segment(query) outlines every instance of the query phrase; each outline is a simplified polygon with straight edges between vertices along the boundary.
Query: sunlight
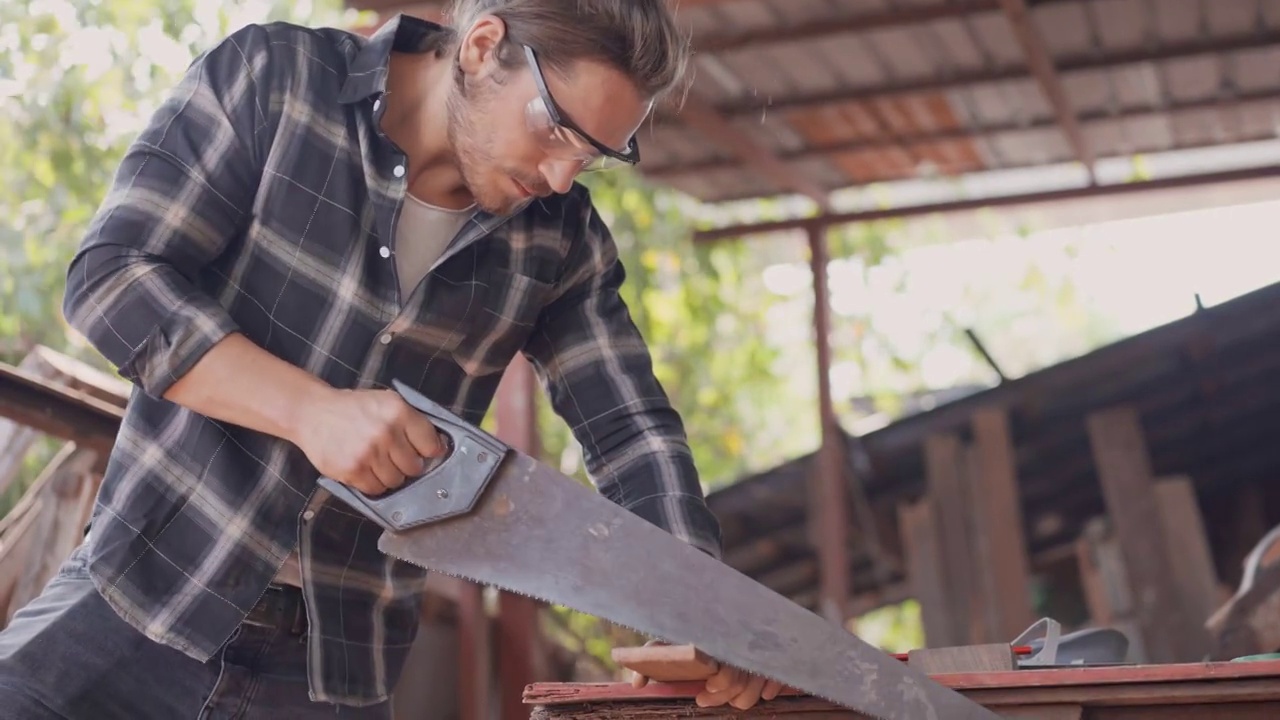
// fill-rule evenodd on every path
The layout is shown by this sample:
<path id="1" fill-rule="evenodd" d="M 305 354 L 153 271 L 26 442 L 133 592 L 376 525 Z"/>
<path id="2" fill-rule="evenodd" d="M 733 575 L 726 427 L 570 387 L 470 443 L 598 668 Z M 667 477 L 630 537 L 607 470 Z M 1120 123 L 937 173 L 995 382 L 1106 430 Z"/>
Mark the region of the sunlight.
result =
<path id="1" fill-rule="evenodd" d="M 941 241 L 903 249 L 868 271 L 860 258 L 834 258 L 829 267 L 835 344 L 858 342 L 870 371 L 843 360 L 837 352 L 831 380 L 837 398 L 887 391 L 948 387 L 975 381 L 990 382 L 991 371 L 963 337 L 949 340 L 945 334 L 974 326 L 1005 371 L 1015 376 L 1060 361 L 1086 350 L 1182 318 L 1195 310 L 1197 292 L 1206 307 L 1280 281 L 1280 248 L 1275 241 L 1274 220 L 1280 216 L 1280 201 L 1265 201 L 1051 228 L 1021 236 L 1012 234 Z M 803 341 L 811 324 L 811 306 L 788 303 L 771 309 L 769 341 L 780 347 Z M 766 290 L 782 297 L 797 298 L 810 290 L 807 263 L 780 263 L 764 269 Z M 918 382 L 906 375 L 885 374 L 892 361 L 886 350 L 918 362 Z M 1092 340 L 1079 334 L 1091 317 L 1105 324 L 1104 335 Z M 859 323 L 865 323 L 887 347 L 857 339 Z"/>

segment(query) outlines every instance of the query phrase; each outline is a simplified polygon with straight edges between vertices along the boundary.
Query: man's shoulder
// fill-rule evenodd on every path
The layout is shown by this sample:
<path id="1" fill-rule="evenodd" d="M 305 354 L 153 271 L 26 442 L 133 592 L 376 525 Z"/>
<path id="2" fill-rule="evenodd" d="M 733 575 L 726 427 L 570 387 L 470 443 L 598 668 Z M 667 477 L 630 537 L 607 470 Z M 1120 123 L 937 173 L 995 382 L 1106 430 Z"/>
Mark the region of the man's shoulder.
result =
<path id="1" fill-rule="evenodd" d="M 284 21 L 247 24 L 230 33 L 208 52 L 236 55 L 242 60 L 244 69 L 260 77 L 267 76 L 280 79 L 331 73 L 339 77 L 345 75 L 351 62 L 368 39 L 352 32 L 333 27 L 310 27 Z"/>

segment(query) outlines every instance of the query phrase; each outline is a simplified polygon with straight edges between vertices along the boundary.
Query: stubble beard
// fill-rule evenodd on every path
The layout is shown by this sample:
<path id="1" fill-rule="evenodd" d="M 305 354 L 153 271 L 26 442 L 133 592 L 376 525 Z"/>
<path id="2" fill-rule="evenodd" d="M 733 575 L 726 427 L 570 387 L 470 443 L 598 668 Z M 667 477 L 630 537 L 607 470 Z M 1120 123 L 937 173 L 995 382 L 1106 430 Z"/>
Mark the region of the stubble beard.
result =
<path id="1" fill-rule="evenodd" d="M 492 128 L 476 119 L 484 116 L 484 101 L 489 94 L 473 86 L 469 87 L 470 98 L 464 97 L 460 87 L 455 85 L 448 99 L 446 107 L 448 111 L 447 138 L 454 152 L 460 174 L 478 209 L 496 215 L 504 215 L 518 210 L 524 203 L 486 185 L 485 180 L 486 169 L 492 174 L 505 174 L 491 152 Z"/>

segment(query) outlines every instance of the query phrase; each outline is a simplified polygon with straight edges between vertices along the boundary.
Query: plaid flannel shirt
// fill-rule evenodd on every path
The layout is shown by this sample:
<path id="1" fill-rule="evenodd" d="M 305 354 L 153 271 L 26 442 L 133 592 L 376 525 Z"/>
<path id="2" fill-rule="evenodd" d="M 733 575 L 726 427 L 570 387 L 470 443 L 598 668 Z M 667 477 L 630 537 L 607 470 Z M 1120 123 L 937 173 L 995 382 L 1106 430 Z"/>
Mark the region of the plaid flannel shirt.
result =
<path id="1" fill-rule="evenodd" d="M 393 258 L 398 242 L 393 230 L 406 190 L 406 157 L 379 129 L 390 51 L 425 52 L 439 39 L 440 26 L 402 15 L 368 38 L 337 30 L 268 23 L 239 30 L 196 60 L 127 153 L 68 273 L 64 310 L 68 319 L 135 387 L 97 499 L 85 548 L 93 581 L 113 608 L 148 637 L 205 661 L 215 655 L 260 596 L 292 549 L 298 547 L 309 623 L 309 680 L 313 699 L 356 706 L 387 699 L 416 631 L 425 573 L 377 551 L 378 528 L 317 488 L 317 473 L 301 451 L 285 441 L 205 417 L 160 398 L 214 344 L 233 331 L 339 388 L 387 387 L 397 377 L 473 423 L 482 421 L 508 362 L 521 351 L 530 359 L 556 409 L 582 444 L 589 472 L 600 493 L 718 558 L 720 528 L 706 507 L 681 421 L 652 373 L 649 352 L 617 291 L 625 276 L 609 233 L 582 186 L 505 218 L 476 212 L 431 271 L 406 298 L 399 293 Z"/>

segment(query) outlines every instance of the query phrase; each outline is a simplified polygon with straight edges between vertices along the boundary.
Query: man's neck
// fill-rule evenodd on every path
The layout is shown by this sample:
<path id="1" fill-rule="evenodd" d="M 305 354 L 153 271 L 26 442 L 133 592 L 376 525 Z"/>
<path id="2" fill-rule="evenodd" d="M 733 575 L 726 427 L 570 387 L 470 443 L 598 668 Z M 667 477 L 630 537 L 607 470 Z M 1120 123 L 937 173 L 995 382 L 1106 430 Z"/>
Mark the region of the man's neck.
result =
<path id="1" fill-rule="evenodd" d="M 449 142 L 447 129 L 448 119 L 447 100 L 451 79 L 449 75 L 450 63 L 429 53 L 423 54 L 392 53 L 387 80 L 387 109 L 382 118 L 382 128 L 389 138 L 407 154 L 409 172 L 407 187 L 415 197 L 442 208 L 463 209 L 475 202 L 464 183 Z"/>

